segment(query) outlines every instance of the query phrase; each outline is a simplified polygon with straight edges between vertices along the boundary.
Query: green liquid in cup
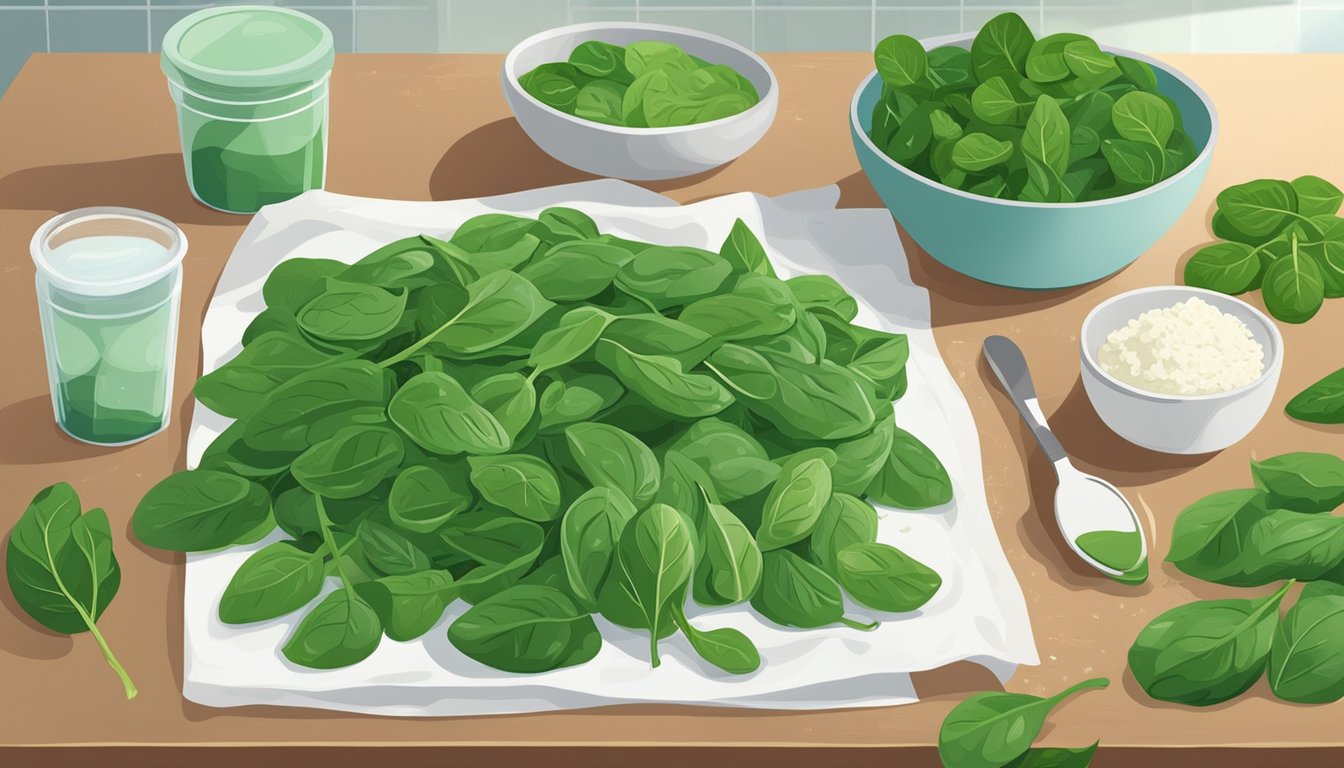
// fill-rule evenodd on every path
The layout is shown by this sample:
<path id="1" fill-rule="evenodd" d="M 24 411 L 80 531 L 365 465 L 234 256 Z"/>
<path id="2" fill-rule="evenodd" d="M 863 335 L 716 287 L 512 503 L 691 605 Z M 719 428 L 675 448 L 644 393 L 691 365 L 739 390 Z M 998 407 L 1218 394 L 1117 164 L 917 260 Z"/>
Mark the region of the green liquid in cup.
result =
<path id="1" fill-rule="evenodd" d="M 53 288 L 46 323 L 48 353 L 55 392 L 57 420 L 62 429 L 79 439 L 108 445 L 133 441 L 160 431 L 167 422 L 169 375 L 175 331 L 172 287 L 176 278 L 147 287 L 134 296 L 88 297 Z M 53 266 L 65 273 L 89 276 L 150 271 L 165 261 L 166 247 L 152 240 L 133 236 L 107 235 L 76 238 L 52 249 L 48 257 Z"/>
<path id="2" fill-rule="evenodd" d="M 227 211 L 255 211 L 266 205 L 287 200 L 304 191 L 323 187 L 324 172 L 324 137 L 320 130 L 294 151 L 272 154 L 247 136 L 247 131 L 256 131 L 227 123 L 208 123 L 193 137 L 190 164 L 192 188 L 201 201 L 215 208 Z"/>

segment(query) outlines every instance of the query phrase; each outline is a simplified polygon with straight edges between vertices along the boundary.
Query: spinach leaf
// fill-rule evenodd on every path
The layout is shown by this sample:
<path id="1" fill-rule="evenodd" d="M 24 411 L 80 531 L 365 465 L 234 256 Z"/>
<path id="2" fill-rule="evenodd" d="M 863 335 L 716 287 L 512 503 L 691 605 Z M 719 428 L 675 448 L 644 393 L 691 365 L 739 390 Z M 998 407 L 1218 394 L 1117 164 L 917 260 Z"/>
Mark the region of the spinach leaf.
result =
<path id="1" fill-rule="evenodd" d="M 1273 260 L 1264 271 L 1261 288 L 1266 308 L 1277 319 L 1292 323 L 1302 323 L 1312 318 L 1321 307 L 1325 297 L 1324 277 L 1316 260 L 1300 250 L 1298 232 L 1290 233 L 1291 249 L 1289 254 Z"/>
<path id="2" fill-rule="evenodd" d="M 723 502 L 731 502 L 750 496 L 764 489 L 776 479 L 780 470 L 779 466 L 769 460 L 765 450 L 755 438 L 738 427 L 714 417 L 696 421 L 671 445 L 672 449 L 694 462 L 707 474 L 716 493 Z"/>
<path id="3" fill-rule="evenodd" d="M 1176 607 L 1158 616 L 1140 632 L 1128 654 L 1129 667 L 1139 683 L 1152 698 L 1195 706 L 1207 706 L 1231 699 L 1249 689 L 1264 672 L 1278 618 L 1278 607 L 1290 586 L 1290 582 L 1274 594 L 1257 600 L 1232 599 L 1199 601 Z"/>
<path id="4" fill-rule="evenodd" d="M 394 529 L 366 519 L 359 525 L 357 537 L 362 547 L 363 554 L 376 569 L 387 575 L 397 575 L 413 573 L 430 569 L 430 561 L 427 555 L 411 541 Z"/>
<path id="5" fill-rule="evenodd" d="M 533 378 L 542 372 L 571 363 L 590 350 L 615 318 L 606 312 L 592 307 L 580 307 L 567 312 L 556 327 L 541 336 L 528 359 L 528 365 L 534 368 Z"/>
<path id="6" fill-rule="evenodd" d="M 748 674 L 757 670 L 760 665 L 759 651 L 747 636 L 738 630 L 727 627 L 710 630 L 702 630 L 693 626 L 686 617 L 681 603 L 673 602 L 670 607 L 678 628 L 686 635 L 696 653 L 711 664 L 725 671 L 735 674 Z"/>
<path id="7" fill-rule="evenodd" d="M 1291 181 L 1290 184 L 1296 196 L 1298 213 L 1305 216 L 1326 215 L 1333 215 L 1339 212 L 1341 206 L 1344 202 L 1344 192 L 1327 180 L 1311 175 L 1304 175 Z"/>
<path id="8" fill-rule="evenodd" d="M 1053 98 L 1043 95 L 1038 98 L 1028 117 L 1021 143 L 1021 149 L 1027 163 L 1028 185 L 1024 192 L 1035 190 L 1030 199 L 1039 198 L 1039 202 L 1070 202 L 1064 178 L 1068 168 L 1071 127 Z"/>
<path id="9" fill-rule="evenodd" d="M 796 317 L 794 307 L 790 304 L 778 304 L 738 293 L 705 297 L 687 305 L 678 316 L 679 321 L 702 331 L 719 341 L 729 341 L 774 335 L 785 332 L 794 324 Z"/>
<path id="10" fill-rule="evenodd" d="M 1257 250 L 1243 243 L 1229 242 L 1217 242 L 1204 247 L 1191 256 L 1184 267 L 1184 281 L 1186 285 L 1213 290 L 1231 295 L 1240 294 L 1257 286 L 1262 270 L 1262 262 Z"/>
<path id="11" fill-rule="evenodd" d="M 398 527 L 413 533 L 429 533 L 437 530 L 456 515 L 467 510 L 473 502 L 473 495 L 459 484 L 456 488 L 448 474 L 435 467 L 420 465 L 405 467 L 397 474 L 388 498 L 388 510 L 391 521 Z"/>
<path id="12" fill-rule="evenodd" d="M 839 584 L 825 572 L 788 549 L 764 551 L 761 583 L 750 604 L 763 616 L 776 624 L 804 628 L 813 628 L 839 623 L 858 629 L 870 630 L 876 627 L 877 623 L 861 624 L 845 618 L 843 598 Z"/>
<path id="13" fill-rule="evenodd" d="M 534 562 L 539 554 L 544 543 L 545 533 L 539 525 L 530 521 L 510 516 L 499 516 L 484 512 L 475 512 L 458 516 L 441 531 L 440 535 L 449 546 L 473 560 L 484 564 L 505 567 L 512 569 Z"/>
<path id="14" fill-rule="evenodd" d="M 352 420 L 376 423 L 386 406 L 390 392 L 390 377 L 386 371 L 364 360 L 340 360 L 319 367 L 294 377 L 272 390 L 245 422 L 243 438 L 248 445 L 259 450 L 301 452 L 313 443 L 329 437 Z"/>
<path id="15" fill-rule="evenodd" d="M 318 350 L 292 334 L 272 330 L 256 338 L 223 366 L 199 379 L 194 386 L 193 392 L 202 403 L 215 412 L 231 418 L 244 418 L 250 416 L 260 404 L 264 397 L 279 385 L 311 369 L 327 362 L 334 356 L 330 353 Z"/>
<path id="16" fill-rule="evenodd" d="M 894 419 L 879 417 L 873 428 L 869 433 L 830 445 L 837 458 L 836 464 L 832 469 L 833 491 L 862 496 L 873 480 L 881 470 L 890 453 L 895 432 Z"/>
<path id="17" fill-rule="evenodd" d="M 973 40 L 970 51 L 975 74 L 983 81 L 994 76 L 1018 76 L 1025 73 L 1026 62 L 1035 41 L 1033 33 L 1018 14 L 1004 13 L 994 17 L 982 27 Z"/>
<path id="18" fill-rule="evenodd" d="M 1287 415 L 1300 420 L 1314 423 L 1329 424 L 1344 423 L 1344 367 L 1325 377 L 1296 395 L 1288 402 L 1285 408 Z"/>
<path id="19" fill-rule="evenodd" d="M 745 524 L 726 507 L 716 503 L 707 502 L 703 521 L 699 527 L 700 541 L 700 552 L 696 570 L 694 593 L 696 601 L 705 605 L 726 605 L 747 601 L 755 594 L 761 580 L 763 563 L 761 550 Z"/>
<path id="20" fill-rule="evenodd" d="M 518 273 L 528 279 L 546 299 L 558 302 L 572 302 L 592 298 L 609 287 L 619 267 L 632 257 L 628 252 L 616 246 L 585 240 L 578 240 L 560 243 L 547 251 L 544 257 L 527 265 Z"/>
<path id="21" fill-rule="evenodd" d="M 694 563 L 694 531 L 682 514 L 667 505 L 655 503 L 635 516 L 625 527 L 617 548 L 617 560 L 621 584 L 633 598 L 644 618 L 644 627 L 655 628 L 661 626 L 671 609 L 670 604 L 677 595 L 682 594 L 693 573 Z M 655 668 L 661 664 L 657 647 L 658 632 L 650 630 L 650 664 Z"/>
<path id="22" fill-rule="evenodd" d="M 636 513 L 635 505 L 619 490 L 606 487 L 597 487 L 589 490 L 575 500 L 565 512 L 561 524 L 560 543 L 565 573 L 573 593 L 585 606 L 596 607 L 599 590 L 611 569 L 623 530 Z"/>
<path id="23" fill-rule="evenodd" d="M 1269 505 L 1277 509 L 1288 509 L 1303 512 L 1329 512 L 1344 503 L 1344 458 L 1326 453 L 1295 452 L 1277 456 L 1261 461 L 1251 460 L 1251 472 L 1257 487 L 1267 492 Z"/>
<path id="24" fill-rule="evenodd" d="M 281 541 L 270 544 L 249 556 L 235 573 L 222 594 L 218 611 L 220 620 L 227 624 L 243 624 L 273 619 L 297 610 L 315 599 L 321 590 L 323 579 L 323 557 L 321 553 L 304 551 L 290 542 Z"/>
<path id="25" fill-rule="evenodd" d="M 1305 586 L 1297 602 L 1277 625 L 1270 648 L 1268 666 L 1268 678 L 1274 694 L 1282 699 L 1299 703 L 1330 703 L 1344 697 L 1344 586 L 1327 582 L 1313 582 Z"/>
<path id="26" fill-rule="evenodd" d="M 424 570 L 416 572 L 383 577 L 356 585 L 355 592 L 372 607 L 382 623 L 385 634 L 392 640 L 402 642 L 413 640 L 424 635 L 441 619 L 447 606 L 456 596 L 457 589 L 451 574 L 443 570 Z"/>
<path id="27" fill-rule="evenodd" d="M 686 418 L 701 418 L 718 413 L 734 402 L 733 396 L 710 375 L 683 372 L 681 364 L 675 358 L 653 355 L 640 355 L 607 338 L 597 344 L 596 357 L 626 388 L 644 398 L 650 406 L 671 415 Z"/>
<path id="28" fill-rule="evenodd" d="M 730 262 L 714 253 L 695 248 L 654 246 L 642 251 L 622 267 L 614 279 L 617 287 L 659 311 L 684 304 L 718 292 L 733 271 Z"/>
<path id="29" fill-rule="evenodd" d="M 629 433 L 616 427 L 596 422 L 586 422 L 569 426 L 565 433 L 573 457 L 579 468 L 594 486 L 613 488 L 620 491 L 639 508 L 644 508 L 654 500 L 658 490 L 661 475 L 657 460 L 649 447 Z"/>
<path id="30" fill-rule="evenodd" d="M 304 306 L 297 314 L 298 326 L 314 337 L 332 341 L 380 339 L 397 327 L 406 306 L 406 292 L 393 293 L 377 286 L 329 281 L 327 289 Z"/>
<path id="31" fill-rule="evenodd" d="M 763 510 L 761 523 L 756 533 L 756 538 L 762 550 L 778 549 L 802 540 L 810 535 L 831 496 L 832 486 L 830 469 L 822 458 L 810 458 L 785 465 L 767 497 Z"/>
<path id="32" fill-rule="evenodd" d="M 362 427 L 356 426 L 343 429 L 330 438 L 311 447 L 293 461 L 292 470 L 295 479 L 313 494 L 340 499 L 350 499 L 366 494 L 394 472 L 404 458 L 404 447 L 401 437 L 394 431 L 381 427 Z"/>
<path id="33" fill-rule="evenodd" d="M 915 85 L 923 79 L 928 67 L 927 56 L 923 45 L 916 39 L 907 35 L 899 34 L 884 38 L 875 48 L 874 57 L 877 69 L 885 84 L 898 87 Z"/>
<path id="34" fill-rule="evenodd" d="M 850 544 L 836 553 L 834 561 L 835 575 L 846 593 L 862 604 L 876 610 L 892 612 L 906 612 L 915 610 L 928 602 L 941 587 L 942 581 L 936 572 L 892 546 L 878 543 L 861 542 Z"/>
<path id="35" fill-rule="evenodd" d="M 877 512 L 870 504 L 852 495 L 835 492 L 822 510 L 808 541 L 809 552 L 813 561 L 832 574 L 838 574 L 838 554 L 852 545 L 876 543 L 878 523 Z M 837 461 L 837 469 L 842 465 Z"/>
<path id="36" fill-rule="evenodd" d="M 753 232 L 741 219 L 737 219 L 719 252 L 720 258 L 729 263 L 734 273 L 751 273 L 774 277 L 775 273 L 763 246 Z"/>
<path id="37" fill-rule="evenodd" d="M 1302 218 L 1297 212 L 1297 196 L 1290 182 L 1271 179 L 1261 179 L 1229 187 L 1217 195 L 1217 209 L 1225 225 L 1242 237 L 1227 238 L 1256 245 L 1270 240 L 1296 220 Z"/>
<path id="38" fill-rule="evenodd" d="M 784 282 L 788 291 L 801 307 L 809 311 L 828 314 L 846 323 L 852 322 L 858 312 L 857 302 L 831 275 L 818 274 L 814 275 L 799 275 Z M 738 284 L 737 290 L 741 291 L 749 285 Z"/>
<path id="39" fill-rule="evenodd" d="M 350 590 L 338 590 L 329 594 L 303 617 L 282 648 L 282 652 L 286 659 L 300 666 L 317 669 L 332 669 L 352 665 L 370 656 L 379 645 L 383 629 L 378 615 L 366 601 Z"/>
<path id="40" fill-rule="evenodd" d="M 984 692 L 975 694 L 958 704 L 944 719 L 938 738 L 939 757 L 947 768 L 1001 768 L 1025 754 L 1043 726 L 1046 717 L 1063 700 L 1079 691 L 1096 688 L 1105 688 L 1110 682 L 1104 678 L 1095 678 L 1078 683 L 1053 696 L 1046 698 L 1025 694 L 1001 692 Z"/>
<path id="41" fill-rule="evenodd" d="M 875 502 L 905 509 L 923 509 L 948 503 L 953 498 L 951 481 L 945 468 L 935 455 L 917 438 L 904 430 L 894 427 L 891 448 L 884 464 L 867 488 L 867 493 Z"/>
<path id="42" fill-rule="evenodd" d="M 544 522 L 559 518 L 561 511 L 561 495 L 558 477 L 550 465 L 539 458 L 525 454 L 507 454 L 495 456 L 474 456 L 469 458 L 471 483 L 485 500 L 529 520 Z"/>
<path id="43" fill-rule="evenodd" d="M 526 278 L 512 271 L 502 270 L 485 276 L 468 286 L 468 300 L 460 310 L 422 338 L 381 364 L 386 366 L 409 358 L 424 348 L 449 356 L 469 355 L 494 348 L 522 333 L 554 305 L 540 294 Z"/>
<path id="44" fill-rule="evenodd" d="M 956 141 L 951 153 L 951 161 L 960 169 L 971 172 L 979 172 L 1008 161 L 1014 150 L 1012 143 L 998 140 L 984 133 L 971 133 L 963 136 Z"/>
<path id="45" fill-rule="evenodd" d="M 601 648 L 601 637 L 591 617 L 576 605 L 561 590 L 539 585 L 519 584 L 475 605 L 452 623 L 448 630 L 448 639 L 459 651 L 482 664 L 508 672 L 535 673 L 581 664 L 592 659 Z"/>
<path id="46" fill-rule="evenodd" d="M 244 478 L 218 471 L 195 470 L 176 473 L 159 482 L 146 493 L 133 514 L 132 526 L 138 540 L 152 547 L 186 552 L 217 549 L 241 542 L 270 521 L 271 499 L 263 487 Z"/>
<path id="47" fill-rule="evenodd" d="M 474 401 L 456 380 L 446 373 L 430 371 L 418 374 L 406 382 L 392 398 L 388 406 L 388 415 L 396 426 L 419 447 L 431 452 L 444 455 L 460 454 L 487 455 L 502 453 L 508 450 L 512 441 L 508 432 L 493 414 Z"/>
<path id="48" fill-rule="evenodd" d="M 1112 112 L 1112 119 L 1115 130 L 1122 138 L 1142 143 L 1147 143 L 1160 149 L 1165 148 L 1175 128 L 1174 115 L 1167 103 L 1159 96 L 1139 91 L 1125 94 L 1115 101 Z"/>
<path id="49" fill-rule="evenodd" d="M 116 595 L 120 584 L 120 569 L 113 550 L 110 524 L 104 510 L 93 509 L 81 514 L 80 501 L 72 487 L 65 483 L 58 483 L 42 490 L 34 497 L 11 530 L 6 549 L 6 577 L 15 600 L 25 613 L 48 629 L 64 634 L 77 634 L 87 630 L 99 645 L 105 660 L 121 679 L 127 699 L 133 699 L 139 692 L 95 624 Z"/>
<path id="50" fill-rule="evenodd" d="M 739 402 L 792 437 L 803 439 L 838 439 L 856 436 L 872 428 L 875 417 L 870 403 L 855 375 L 828 360 L 810 363 L 770 349 L 756 350 L 734 344 L 725 344 L 707 358 L 708 367 L 731 388 L 741 394 Z"/>
<path id="51" fill-rule="evenodd" d="M 333 277 L 348 269 L 344 263 L 329 259 L 294 258 L 282 261 L 273 268 L 263 284 L 262 295 L 267 308 L 293 316 L 302 308 L 325 290 L 327 278 Z"/>

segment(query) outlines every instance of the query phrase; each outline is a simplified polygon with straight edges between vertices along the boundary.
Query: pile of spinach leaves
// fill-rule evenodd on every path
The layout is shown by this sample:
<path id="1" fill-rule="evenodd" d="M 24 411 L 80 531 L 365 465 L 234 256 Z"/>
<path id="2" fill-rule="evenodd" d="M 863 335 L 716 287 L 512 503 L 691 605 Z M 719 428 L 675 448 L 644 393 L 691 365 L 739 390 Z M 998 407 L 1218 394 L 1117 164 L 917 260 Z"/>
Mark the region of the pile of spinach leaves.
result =
<path id="1" fill-rule="evenodd" d="M 604 234 L 579 210 L 551 207 L 534 219 L 493 213 L 467 220 L 447 241 L 424 235 L 391 242 L 352 265 L 324 259 L 292 259 L 277 266 L 263 286 L 266 308 L 246 329 L 238 356 L 197 382 L 194 393 L 205 406 L 236 421 L 208 447 L 198 469 L 172 475 L 149 490 L 134 513 L 133 531 L 147 545 L 178 551 L 210 550 L 260 540 L 278 527 L 289 537 L 258 549 L 237 571 L 218 605 L 221 621 L 238 625 L 306 611 L 282 649 L 295 664 L 324 669 L 356 663 L 376 650 L 382 636 L 407 641 L 430 631 L 458 597 L 471 605 L 447 630 L 452 644 L 483 665 L 514 672 L 537 672 L 582 663 L 596 655 L 602 640 L 591 615 L 650 633 L 650 662 L 658 665 L 658 640 L 680 631 L 704 660 L 729 672 L 749 673 L 761 663 L 755 645 L 736 629 L 700 629 L 688 620 L 687 599 L 706 606 L 748 603 L 771 622 L 791 627 L 876 626 L 846 616 L 845 596 L 875 612 L 907 612 L 922 606 L 941 586 L 939 574 L 895 548 L 877 542 L 877 503 L 918 510 L 947 503 L 953 490 L 943 464 L 919 440 L 894 424 L 892 402 L 906 391 L 907 338 L 853 324 L 858 304 L 833 278 L 818 274 L 779 280 L 758 238 L 739 220 L 719 251 L 651 245 Z M 331 576 L 340 588 L 321 595 Z"/>
<path id="2" fill-rule="evenodd" d="M 913 37 L 895 34 L 877 44 L 874 59 L 884 87 L 871 119 L 870 138 L 890 159 L 925 177 L 957 189 L 989 197 L 1044 203 L 1080 202 L 1120 196 L 1152 186 L 1188 166 L 1198 154 L 1192 139 L 1183 131 L 1181 114 L 1173 101 L 1159 92 L 1155 73 L 1146 62 L 1103 52 L 1090 37 L 1060 32 L 1037 40 L 1021 16 L 1010 12 L 997 15 L 981 28 L 969 50 L 950 45 L 928 51 Z"/>
<path id="3" fill-rule="evenodd" d="M 1275 696 L 1292 702 L 1323 703 L 1344 698 L 1344 545 L 1344 518 L 1335 514 L 1344 504 L 1344 457 L 1320 453 L 1290 453 L 1251 463 L 1256 488 L 1213 493 L 1183 510 L 1175 522 L 1168 560 L 1186 574 L 1215 583 L 1244 587 L 1284 582 L 1274 594 L 1256 599 L 1203 600 L 1177 607 L 1158 616 L 1141 631 L 1129 652 L 1129 665 L 1139 683 L 1154 698 L 1197 706 L 1211 705 L 1236 697 L 1250 688 L 1266 671 Z M 1293 606 L 1282 619 L 1278 610 L 1293 583 L 1308 582 Z"/>
<path id="4" fill-rule="evenodd" d="M 742 113 L 760 101 L 755 85 L 731 67 L 695 57 L 674 44 L 660 41 L 640 41 L 624 46 L 594 40 L 583 43 L 574 48 L 566 62 L 545 63 L 519 77 L 519 85 L 530 95 L 551 108 L 592 122 L 638 128 L 682 126 L 713 121 Z"/>
<path id="5" fill-rule="evenodd" d="M 1234 295 L 1260 288 L 1266 309 L 1278 320 L 1300 324 L 1314 317 L 1326 298 L 1344 297 L 1344 220 L 1338 214 L 1344 201 L 1344 192 L 1325 179 L 1308 175 L 1292 180 L 1260 179 L 1229 187 L 1217 195 L 1217 207 L 1212 219 L 1212 233 L 1223 240 L 1204 247 L 1191 256 L 1184 269 L 1184 282 L 1189 285 Z"/>

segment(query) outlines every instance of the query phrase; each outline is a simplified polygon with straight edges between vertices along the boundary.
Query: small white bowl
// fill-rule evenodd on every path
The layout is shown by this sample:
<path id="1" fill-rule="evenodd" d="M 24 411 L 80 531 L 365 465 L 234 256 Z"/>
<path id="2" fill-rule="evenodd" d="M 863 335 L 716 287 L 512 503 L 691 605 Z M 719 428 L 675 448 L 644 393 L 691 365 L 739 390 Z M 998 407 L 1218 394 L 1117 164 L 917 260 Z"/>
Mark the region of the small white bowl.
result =
<path id="1" fill-rule="evenodd" d="M 1134 290 L 1113 297 L 1096 306 L 1085 318 L 1080 336 L 1081 356 L 1081 377 L 1088 397 L 1104 424 L 1126 440 L 1147 449 L 1172 454 L 1202 454 L 1224 449 L 1245 437 L 1266 413 L 1276 390 L 1284 357 L 1283 339 L 1274 323 L 1260 311 L 1239 299 L 1209 290 L 1180 286 L 1161 286 Z M 1095 356 L 1109 334 L 1146 311 L 1169 307 L 1194 296 L 1243 321 L 1265 352 L 1265 369 L 1257 380 L 1237 389 L 1210 395 L 1184 396 L 1153 393 L 1124 383 L 1102 370 Z"/>
<path id="2" fill-rule="evenodd" d="M 774 74 L 758 55 L 732 41 L 694 30 L 670 26 L 627 22 L 600 22 L 561 27 L 538 33 L 515 46 L 507 55 L 501 73 L 503 91 L 516 120 L 531 139 L 549 155 L 571 167 L 597 175 L 632 180 L 652 180 L 682 177 L 713 169 L 741 156 L 765 134 L 777 113 L 778 85 Z M 576 46 L 591 39 L 622 45 L 644 40 L 657 40 L 676 44 L 689 53 L 713 63 L 731 66 L 754 85 L 761 100 L 742 113 L 706 123 L 662 128 L 633 128 L 606 125 L 578 118 L 549 107 L 525 92 L 517 78 L 544 63 L 565 61 Z"/>

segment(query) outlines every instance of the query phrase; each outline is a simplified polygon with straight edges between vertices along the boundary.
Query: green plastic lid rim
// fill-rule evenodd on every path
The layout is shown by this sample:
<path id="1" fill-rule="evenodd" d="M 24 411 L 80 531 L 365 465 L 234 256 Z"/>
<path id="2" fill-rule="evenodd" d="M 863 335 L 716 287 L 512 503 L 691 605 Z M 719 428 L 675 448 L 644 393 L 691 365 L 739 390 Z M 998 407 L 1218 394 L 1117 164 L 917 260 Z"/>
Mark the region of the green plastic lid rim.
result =
<path id="1" fill-rule="evenodd" d="M 161 67 L 167 77 L 180 86 L 175 74 L 222 87 L 284 86 L 285 82 L 268 82 L 288 73 L 298 73 L 321 63 L 328 58 L 334 59 L 334 38 L 329 28 L 318 19 L 293 9 L 274 6 L 228 5 L 200 9 L 177 21 L 166 33 L 162 42 Z M 313 25 L 321 31 L 321 39 L 310 51 L 285 64 L 266 69 L 242 71 L 204 67 L 189 60 L 178 51 L 182 36 L 187 30 L 204 19 L 244 11 L 278 14 L 291 17 Z M 330 72 L 332 64 L 327 64 L 323 70 Z"/>
<path id="2" fill-rule="evenodd" d="M 330 78 L 330 71 L 311 83 L 293 92 L 273 98 L 258 100 L 233 100 L 216 98 L 202 94 L 187 87 L 169 77 L 170 84 L 179 91 L 206 102 L 230 106 L 257 106 L 278 103 L 300 96 L 323 87 L 327 84 Z M 176 103 L 181 104 L 175 97 Z M 309 107 L 303 107 L 300 111 Z"/>

